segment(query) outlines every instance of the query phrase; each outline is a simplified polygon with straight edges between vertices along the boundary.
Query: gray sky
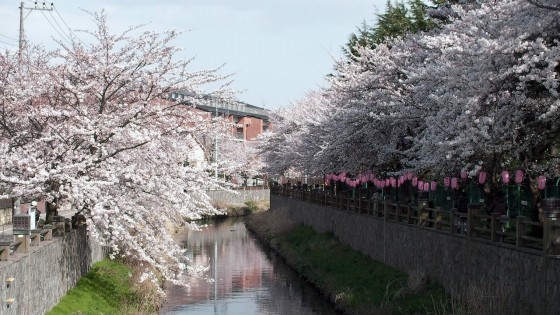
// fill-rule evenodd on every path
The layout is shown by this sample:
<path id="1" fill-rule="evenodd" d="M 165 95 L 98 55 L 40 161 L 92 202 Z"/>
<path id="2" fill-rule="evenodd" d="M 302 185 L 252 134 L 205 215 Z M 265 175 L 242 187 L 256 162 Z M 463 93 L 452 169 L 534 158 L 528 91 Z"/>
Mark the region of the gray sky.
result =
<path id="1" fill-rule="evenodd" d="M 205 0 L 172 1 L 168 0 L 151 1 L 143 0 L 89 0 L 53 0 L 57 11 L 50 12 L 32 11 L 25 20 L 25 30 L 27 39 L 35 44 L 41 43 L 48 48 L 55 48 L 52 38 L 62 38 L 55 30 L 57 23 L 65 30 L 64 22 L 72 29 L 92 28 L 91 18 L 81 9 L 93 12 L 106 8 L 113 33 L 124 30 L 127 26 L 149 23 L 147 29 L 160 31 L 172 28 L 186 31 L 175 44 L 183 48 L 185 58 L 195 57 L 192 70 L 212 68 L 225 64 L 222 74 L 233 74 L 234 88 L 243 91 L 238 98 L 250 104 L 272 109 L 287 105 L 303 97 L 308 92 L 324 85 L 324 76 L 332 71 L 333 59 L 341 56 L 341 48 L 346 42 L 349 36 L 364 20 L 371 25 L 377 12 L 383 12 L 386 0 Z M 0 47 L 16 49 L 19 29 L 19 0 L 1 0 L 0 5 Z M 34 1 L 25 0 L 26 7 L 34 7 Z"/>

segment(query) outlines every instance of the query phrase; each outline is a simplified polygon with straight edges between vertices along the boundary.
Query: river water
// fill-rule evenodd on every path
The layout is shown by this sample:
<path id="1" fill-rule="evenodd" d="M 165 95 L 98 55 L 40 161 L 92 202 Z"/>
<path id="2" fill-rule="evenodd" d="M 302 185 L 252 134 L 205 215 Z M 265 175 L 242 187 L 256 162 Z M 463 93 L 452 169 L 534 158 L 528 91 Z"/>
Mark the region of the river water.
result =
<path id="1" fill-rule="evenodd" d="M 230 218 L 212 222 L 209 227 L 201 231 L 186 231 L 179 236 L 188 250 L 188 254 L 195 263 L 201 263 L 210 267 L 205 276 L 216 280 L 212 283 L 201 279 L 189 279 L 190 287 L 172 286 L 167 289 L 167 300 L 160 314 L 168 315 L 175 314 L 201 315 L 212 314 L 227 315 L 276 314 L 280 315 L 315 314 L 337 314 L 318 292 L 306 283 L 276 255 L 256 241 L 246 229 L 242 218 Z"/>

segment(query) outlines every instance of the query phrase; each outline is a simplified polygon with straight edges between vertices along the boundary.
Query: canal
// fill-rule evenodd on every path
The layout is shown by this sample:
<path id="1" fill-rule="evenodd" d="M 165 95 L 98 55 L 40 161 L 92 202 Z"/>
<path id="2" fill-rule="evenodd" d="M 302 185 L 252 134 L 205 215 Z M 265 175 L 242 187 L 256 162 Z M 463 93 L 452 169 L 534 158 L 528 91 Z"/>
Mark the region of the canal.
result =
<path id="1" fill-rule="evenodd" d="M 337 314 L 329 303 L 325 301 L 321 294 L 304 281 L 289 267 L 283 263 L 282 259 L 261 244 L 247 231 L 242 218 L 230 218 L 214 221 L 202 231 L 186 231 L 178 236 L 188 250 L 188 254 L 194 263 L 210 266 L 204 276 L 215 279 L 214 283 L 201 279 L 189 279 L 189 286 L 170 286 L 167 290 L 167 300 L 160 314 L 166 315 L 177 314 L 217 314 L 222 315 L 279 314 Z"/>

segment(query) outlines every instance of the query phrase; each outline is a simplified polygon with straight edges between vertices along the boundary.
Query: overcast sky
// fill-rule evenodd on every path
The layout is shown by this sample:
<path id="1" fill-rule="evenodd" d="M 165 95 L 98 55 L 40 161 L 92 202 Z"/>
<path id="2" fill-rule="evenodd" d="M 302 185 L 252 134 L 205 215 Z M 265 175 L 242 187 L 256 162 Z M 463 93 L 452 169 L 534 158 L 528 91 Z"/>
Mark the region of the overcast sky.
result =
<path id="1" fill-rule="evenodd" d="M 195 57 L 192 70 L 212 68 L 225 64 L 222 74 L 233 74 L 234 88 L 243 91 L 239 96 L 240 100 L 254 105 L 272 109 L 287 105 L 300 99 L 308 92 L 324 85 L 324 76 L 332 71 L 333 59 L 341 56 L 341 48 L 346 42 L 349 36 L 364 20 L 370 24 L 375 20 L 375 13 L 384 11 L 386 0 L 194 0 L 181 1 L 161 0 L 156 1 L 138 0 L 134 1 L 124 0 L 62 0 L 54 2 L 56 12 L 26 11 L 25 30 L 27 39 L 35 44 L 41 43 L 48 48 L 55 48 L 52 37 L 61 38 L 62 31 L 54 31 L 58 24 L 65 29 L 64 22 L 72 29 L 92 28 L 91 18 L 81 10 L 94 12 L 106 9 L 113 32 L 123 31 L 127 26 L 149 23 L 148 29 L 161 31 L 172 28 L 186 31 L 175 44 L 184 48 L 183 58 Z M 16 49 L 19 30 L 19 0 L 0 0 L 0 47 Z M 25 0 L 25 7 L 34 7 L 34 1 Z"/>

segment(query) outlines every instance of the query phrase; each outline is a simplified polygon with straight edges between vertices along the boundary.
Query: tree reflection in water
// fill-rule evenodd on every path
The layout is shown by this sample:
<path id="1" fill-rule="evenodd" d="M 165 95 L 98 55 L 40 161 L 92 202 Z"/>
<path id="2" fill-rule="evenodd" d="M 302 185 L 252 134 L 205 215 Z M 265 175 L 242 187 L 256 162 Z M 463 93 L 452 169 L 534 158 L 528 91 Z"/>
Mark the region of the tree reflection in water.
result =
<path id="1" fill-rule="evenodd" d="M 203 231 L 186 231 L 178 237 L 184 241 L 194 262 L 198 264 L 204 264 L 210 267 L 205 276 L 215 279 L 213 284 L 202 279 L 189 279 L 189 287 L 172 286 L 167 289 L 167 300 L 161 314 L 231 314 L 247 315 L 254 314 L 337 314 L 318 292 L 307 284 L 275 255 L 259 244 L 247 231 L 241 218 L 228 218 L 230 219 L 216 221 Z"/>

